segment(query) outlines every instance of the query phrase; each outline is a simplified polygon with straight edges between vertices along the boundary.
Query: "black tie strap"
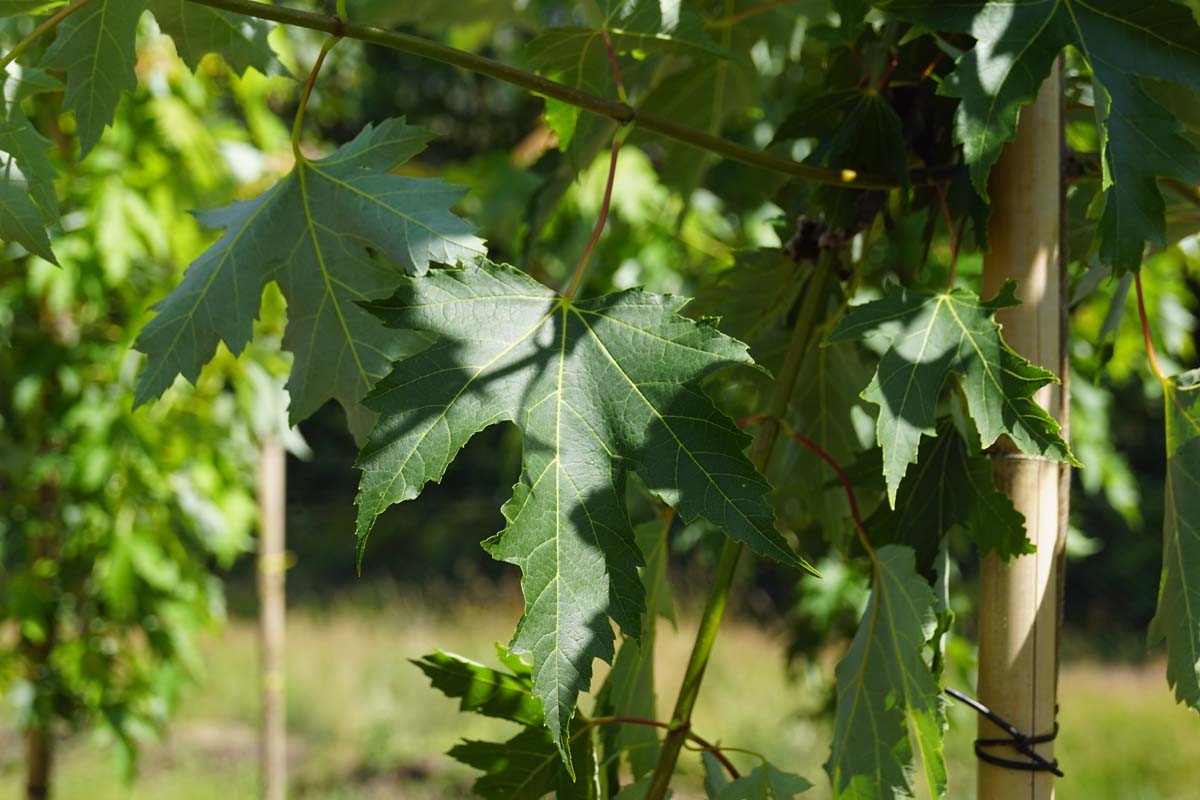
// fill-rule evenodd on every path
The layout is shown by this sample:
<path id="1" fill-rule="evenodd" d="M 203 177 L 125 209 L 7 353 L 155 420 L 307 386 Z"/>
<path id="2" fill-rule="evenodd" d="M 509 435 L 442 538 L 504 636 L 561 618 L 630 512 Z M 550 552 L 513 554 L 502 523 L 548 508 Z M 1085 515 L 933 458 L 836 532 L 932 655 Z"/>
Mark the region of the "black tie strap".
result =
<path id="1" fill-rule="evenodd" d="M 1048 760 L 1034 750 L 1034 745 L 1054 741 L 1060 728 L 1056 719 L 1052 732 L 1034 735 L 1027 735 L 978 701 L 948 686 L 944 691 L 952 697 L 966 704 L 1007 733 L 1009 737 L 989 738 L 976 738 L 974 745 L 975 753 L 978 759 L 987 763 L 1011 769 L 1038 772 L 1049 772 L 1059 777 L 1063 777 L 1063 773 L 1059 768 L 1057 760 Z M 986 748 L 1010 747 L 1028 759 L 1023 761 L 1000 757 L 995 755 Z"/>

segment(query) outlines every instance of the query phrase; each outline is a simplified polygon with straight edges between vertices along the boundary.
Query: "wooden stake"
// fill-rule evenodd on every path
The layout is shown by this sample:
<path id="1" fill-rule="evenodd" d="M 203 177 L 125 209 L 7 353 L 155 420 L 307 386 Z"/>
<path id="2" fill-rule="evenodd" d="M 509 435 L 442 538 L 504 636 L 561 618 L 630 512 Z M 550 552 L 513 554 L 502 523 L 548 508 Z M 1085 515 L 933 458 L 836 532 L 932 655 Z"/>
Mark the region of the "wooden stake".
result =
<path id="1" fill-rule="evenodd" d="M 286 749 L 286 703 L 284 673 L 285 613 L 285 496 L 286 454 L 281 442 L 276 436 L 267 436 L 260 444 L 258 487 L 260 526 L 257 575 L 259 599 L 261 700 L 260 763 L 260 788 L 262 800 L 285 800 L 287 780 Z"/>
<path id="2" fill-rule="evenodd" d="M 1026 734 L 1038 734 L 1052 731 L 1056 717 L 1057 609 L 1056 553 L 1059 535 L 1060 465 L 1043 459 L 1021 456 L 1005 438 L 994 447 L 994 475 L 998 488 L 1011 496 L 1038 551 L 1005 564 L 992 555 L 981 563 L 979 623 L 979 695 L 982 702 Z M 1042 87 L 1036 102 L 1021 111 L 1017 136 L 994 167 L 989 187 L 993 212 L 989 228 L 991 251 L 984 259 L 983 296 L 993 296 L 1007 278 L 1017 280 L 1021 306 L 998 313 L 1005 339 L 1016 351 L 1037 364 L 1056 369 L 1062 364 L 1060 258 L 1060 162 L 1062 149 L 1061 74 L 1057 67 Z M 1054 791 L 1052 773 L 1015 770 L 978 762 L 978 800 L 1050 800 Z M 1060 386 L 1047 386 L 1037 393 L 1037 402 L 1056 416 L 1060 414 Z M 981 717 L 978 734 L 982 737 L 1002 737 L 1006 734 Z M 997 756 L 1023 761 L 1014 750 L 997 748 Z M 1036 747 L 1045 758 L 1053 758 L 1053 742 Z"/>

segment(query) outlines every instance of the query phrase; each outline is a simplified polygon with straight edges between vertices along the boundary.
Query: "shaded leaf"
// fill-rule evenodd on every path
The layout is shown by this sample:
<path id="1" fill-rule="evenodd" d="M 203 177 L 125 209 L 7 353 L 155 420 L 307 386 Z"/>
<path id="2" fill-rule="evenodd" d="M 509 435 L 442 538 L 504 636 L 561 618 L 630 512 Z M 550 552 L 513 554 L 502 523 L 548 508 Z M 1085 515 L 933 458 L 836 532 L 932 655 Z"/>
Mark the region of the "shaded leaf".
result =
<path id="1" fill-rule="evenodd" d="M 811 788 L 812 784 L 801 776 L 781 771 L 767 762 L 757 767 L 748 775 L 740 777 L 722 788 L 715 796 L 717 800 L 791 800 Z"/>
<path id="2" fill-rule="evenodd" d="M 437 180 L 397 177 L 386 173 L 423 149 L 432 134 L 392 119 L 365 130 L 324 160 L 299 160 L 294 170 L 259 197 L 199 214 L 201 221 L 226 233 L 190 266 L 180 286 L 155 307 L 159 314 L 146 325 L 135 346 L 150 357 L 138 383 L 136 401 L 141 404 L 162 393 L 179 374 L 193 382 L 220 342 L 238 354 L 249 339 L 265 285 L 275 280 L 289 303 L 284 347 L 295 354 L 289 385 L 292 421 L 305 418 L 332 397 L 345 408 L 354 435 L 364 437 L 374 418 L 358 401 L 395 358 L 420 346 L 421 340 L 389 333 L 356 303 L 387 294 L 399 284 L 404 271 L 420 274 L 433 262 L 453 263 L 480 253 L 484 244 L 471 233 L 472 228 L 447 210 L 464 191 Z M 384 260 L 372 257 L 370 247 Z"/>
<path id="3" fill-rule="evenodd" d="M 939 688 L 921 654 L 936 628 L 932 587 L 916 573 L 913 552 L 905 546 L 888 545 L 875 552 L 872 559 L 872 594 L 849 650 L 836 669 L 837 705 L 831 756 L 825 766 L 831 778 L 835 800 L 912 796 L 913 745 L 909 735 L 915 738 L 932 796 L 941 797 L 945 794 L 946 774 L 943 752 L 944 713 Z"/>
<path id="4" fill-rule="evenodd" d="M 1157 610 L 1150 626 L 1150 643 L 1166 640 L 1168 654 L 1167 677 L 1178 701 L 1200 711 L 1200 370 L 1192 370 L 1170 379 L 1164 386 L 1166 401 L 1167 474 L 1164 525 L 1164 555 Z"/>
<path id="5" fill-rule="evenodd" d="M 1007 434 L 1022 452 L 1039 455 L 1078 465 L 1060 434 L 1060 426 L 1032 397 L 1039 388 L 1055 381 L 1054 375 L 1022 358 L 1004 342 L 993 316 L 997 310 L 1018 304 L 1015 282 L 1009 281 L 992 300 L 982 301 L 973 292 L 960 288 L 947 292 L 935 293 L 897 288 L 881 299 L 852 308 L 828 337 L 828 343 L 880 337 L 889 342 L 874 377 L 861 396 L 880 407 L 876 430 L 884 454 L 883 469 L 891 505 L 895 507 L 897 489 L 910 463 L 916 463 L 921 436 L 935 434 L 937 402 L 944 386 L 952 374 L 960 376 L 968 410 L 977 427 L 985 449 Z"/>
<path id="6" fill-rule="evenodd" d="M 65 71 L 67 83 L 63 109 L 74 112 L 82 156 L 86 156 L 111 121 L 122 93 L 134 90 L 137 84 L 135 39 L 138 21 L 146 6 L 146 0 L 94 0 L 65 19 L 58 27 L 57 36 L 43 58 L 42 67 Z"/>
<path id="7" fill-rule="evenodd" d="M 1143 75 L 1200 90 L 1200 29 L 1190 9 L 1173 2 L 1131 3 L 1120 0 L 1047 0 L 946 3 L 935 0 L 890 0 L 881 7 L 897 15 L 942 31 L 970 33 L 977 45 L 963 56 L 942 86 L 943 93 L 963 99 L 955 117 L 955 139 L 962 144 L 975 186 L 986 197 L 988 175 L 1004 144 L 1014 137 L 1020 108 L 1033 101 L 1059 53 L 1068 45 L 1087 58 L 1093 73 L 1099 123 L 1105 143 L 1106 201 L 1099 225 L 1100 251 L 1103 261 L 1121 271 L 1138 268 L 1146 239 L 1163 246 L 1165 238 L 1164 204 L 1155 178 L 1166 175 L 1193 184 L 1200 183 L 1200 149 L 1179 134 L 1179 121 L 1144 89 Z"/>
<path id="8" fill-rule="evenodd" d="M 500 421 L 514 421 L 524 434 L 523 474 L 504 510 L 508 526 L 485 544 L 494 557 L 522 566 L 526 608 L 511 649 L 532 654 L 535 695 L 541 698 L 552 735 L 562 742 L 579 693 L 589 685 L 593 658 L 613 659 L 612 616 L 629 636 L 638 637 L 645 596 L 636 569 L 642 562 L 629 523 L 624 489 L 627 472 L 635 470 L 648 490 L 676 509 L 686 523 L 702 517 L 762 554 L 798 568 L 806 566 L 775 529 L 765 483 L 741 452 L 749 438 L 718 412 L 698 388 L 703 377 L 718 368 L 749 361 L 743 345 L 717 332 L 710 324 L 677 316 L 686 300 L 632 290 L 585 301 L 567 301 L 518 270 L 480 260 L 473 269 L 437 271 L 402 283 L 394 298 L 368 306 L 391 327 L 430 334 L 436 339 L 426 351 L 399 361 L 366 401 L 381 417 L 359 459 L 358 529 L 361 548 L 376 517 L 389 505 L 416 497 L 428 481 L 440 480 L 453 457 L 474 433 Z"/>
<path id="9" fill-rule="evenodd" d="M 872 89 L 853 88 L 835 90 L 808 98 L 785 119 L 776 135 L 777 141 L 809 136 L 819 136 L 818 144 L 804 161 L 824 166 L 872 172 L 890 177 L 901 186 L 907 186 L 907 148 L 901 121 L 882 94 Z M 825 209 L 830 227 L 849 228 L 860 222 L 854 200 L 862 195 L 861 191 L 821 186 L 815 191 L 814 200 Z"/>
<path id="10" fill-rule="evenodd" d="M 449 697 L 461 699 L 460 710 L 475 712 L 486 716 L 510 720 L 530 727 L 541 727 L 543 720 L 541 704 L 532 694 L 529 676 L 507 674 L 456 655 L 439 651 L 411 661 L 430 678 L 433 687 Z"/>
<path id="11" fill-rule="evenodd" d="M 995 553 L 1006 560 L 1014 556 L 1033 552 L 1034 548 L 1026 535 L 1023 515 L 1014 508 L 1011 498 L 995 487 L 990 459 L 985 455 L 973 453 L 950 419 L 945 417 L 937 426 L 936 437 L 922 442 L 918 464 L 900 485 L 895 511 L 882 506 L 864 522 L 874 542 L 908 545 L 916 551 L 918 568 L 925 574 L 931 574 L 941 540 L 956 526 L 961 526 L 973 535 L 981 555 Z"/>
<path id="12" fill-rule="evenodd" d="M 171 36 L 179 55 L 191 69 L 196 69 L 201 59 L 208 53 L 219 53 L 229 66 L 240 73 L 250 66 L 266 74 L 273 59 L 273 54 L 267 42 L 268 26 L 262 21 L 185 0 L 149 0 L 149 8 L 163 32 Z"/>
<path id="13" fill-rule="evenodd" d="M 467 740 L 452 748 L 448 755 L 465 764 L 486 773 L 473 783 L 474 794 L 487 800 L 540 800 L 551 791 L 560 800 L 592 800 L 599 796 L 595 757 L 589 730 L 585 723 L 577 719 L 572 721 L 568 743 L 577 775 L 573 778 L 560 756 L 554 740 L 545 728 L 527 728 L 508 741 L 500 743 Z"/>

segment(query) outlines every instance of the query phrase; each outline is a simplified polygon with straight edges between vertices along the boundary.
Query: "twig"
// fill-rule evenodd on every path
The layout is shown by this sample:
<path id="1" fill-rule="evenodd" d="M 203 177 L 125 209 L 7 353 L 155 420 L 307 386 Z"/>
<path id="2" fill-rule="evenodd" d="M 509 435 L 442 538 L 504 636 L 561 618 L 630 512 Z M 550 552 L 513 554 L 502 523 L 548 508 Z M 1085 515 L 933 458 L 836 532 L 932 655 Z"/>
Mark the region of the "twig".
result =
<path id="1" fill-rule="evenodd" d="M 44 34 L 54 29 L 68 17 L 88 4 L 92 0 L 77 0 L 60 10 L 37 26 L 31 33 L 24 38 L 10 51 L 0 59 L 0 74 L 4 71 L 10 64 L 22 55 L 24 51 Z"/>
<path id="2" fill-rule="evenodd" d="M 1156 351 L 1153 343 L 1144 301 L 1140 270 L 1135 276 L 1135 281 L 1138 311 L 1148 359 L 1151 370 L 1159 382 L 1165 384 L 1169 382 L 1158 361 Z"/>

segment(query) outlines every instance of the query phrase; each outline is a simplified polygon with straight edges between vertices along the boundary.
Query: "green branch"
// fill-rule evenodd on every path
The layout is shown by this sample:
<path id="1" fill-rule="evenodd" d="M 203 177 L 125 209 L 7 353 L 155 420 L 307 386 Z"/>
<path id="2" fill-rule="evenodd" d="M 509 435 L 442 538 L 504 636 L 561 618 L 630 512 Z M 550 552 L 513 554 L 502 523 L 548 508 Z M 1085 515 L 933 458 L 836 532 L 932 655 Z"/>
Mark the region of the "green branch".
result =
<path id="1" fill-rule="evenodd" d="M 187 0 L 195 3 L 249 16 L 371 43 L 451 65 L 521 87 L 535 94 L 554 99 L 597 115 L 608 117 L 623 124 L 630 123 L 645 131 L 759 168 L 818 183 L 861 189 L 889 189 L 898 187 L 897 182 L 885 176 L 857 172 L 853 170 L 819 167 L 770 154 L 632 107 L 622 102 L 615 102 L 493 59 L 454 48 L 423 37 L 347 22 L 336 17 L 266 4 L 255 0 Z M 911 173 L 910 184 L 925 184 L 938 181 L 942 171 L 922 169 Z"/>

